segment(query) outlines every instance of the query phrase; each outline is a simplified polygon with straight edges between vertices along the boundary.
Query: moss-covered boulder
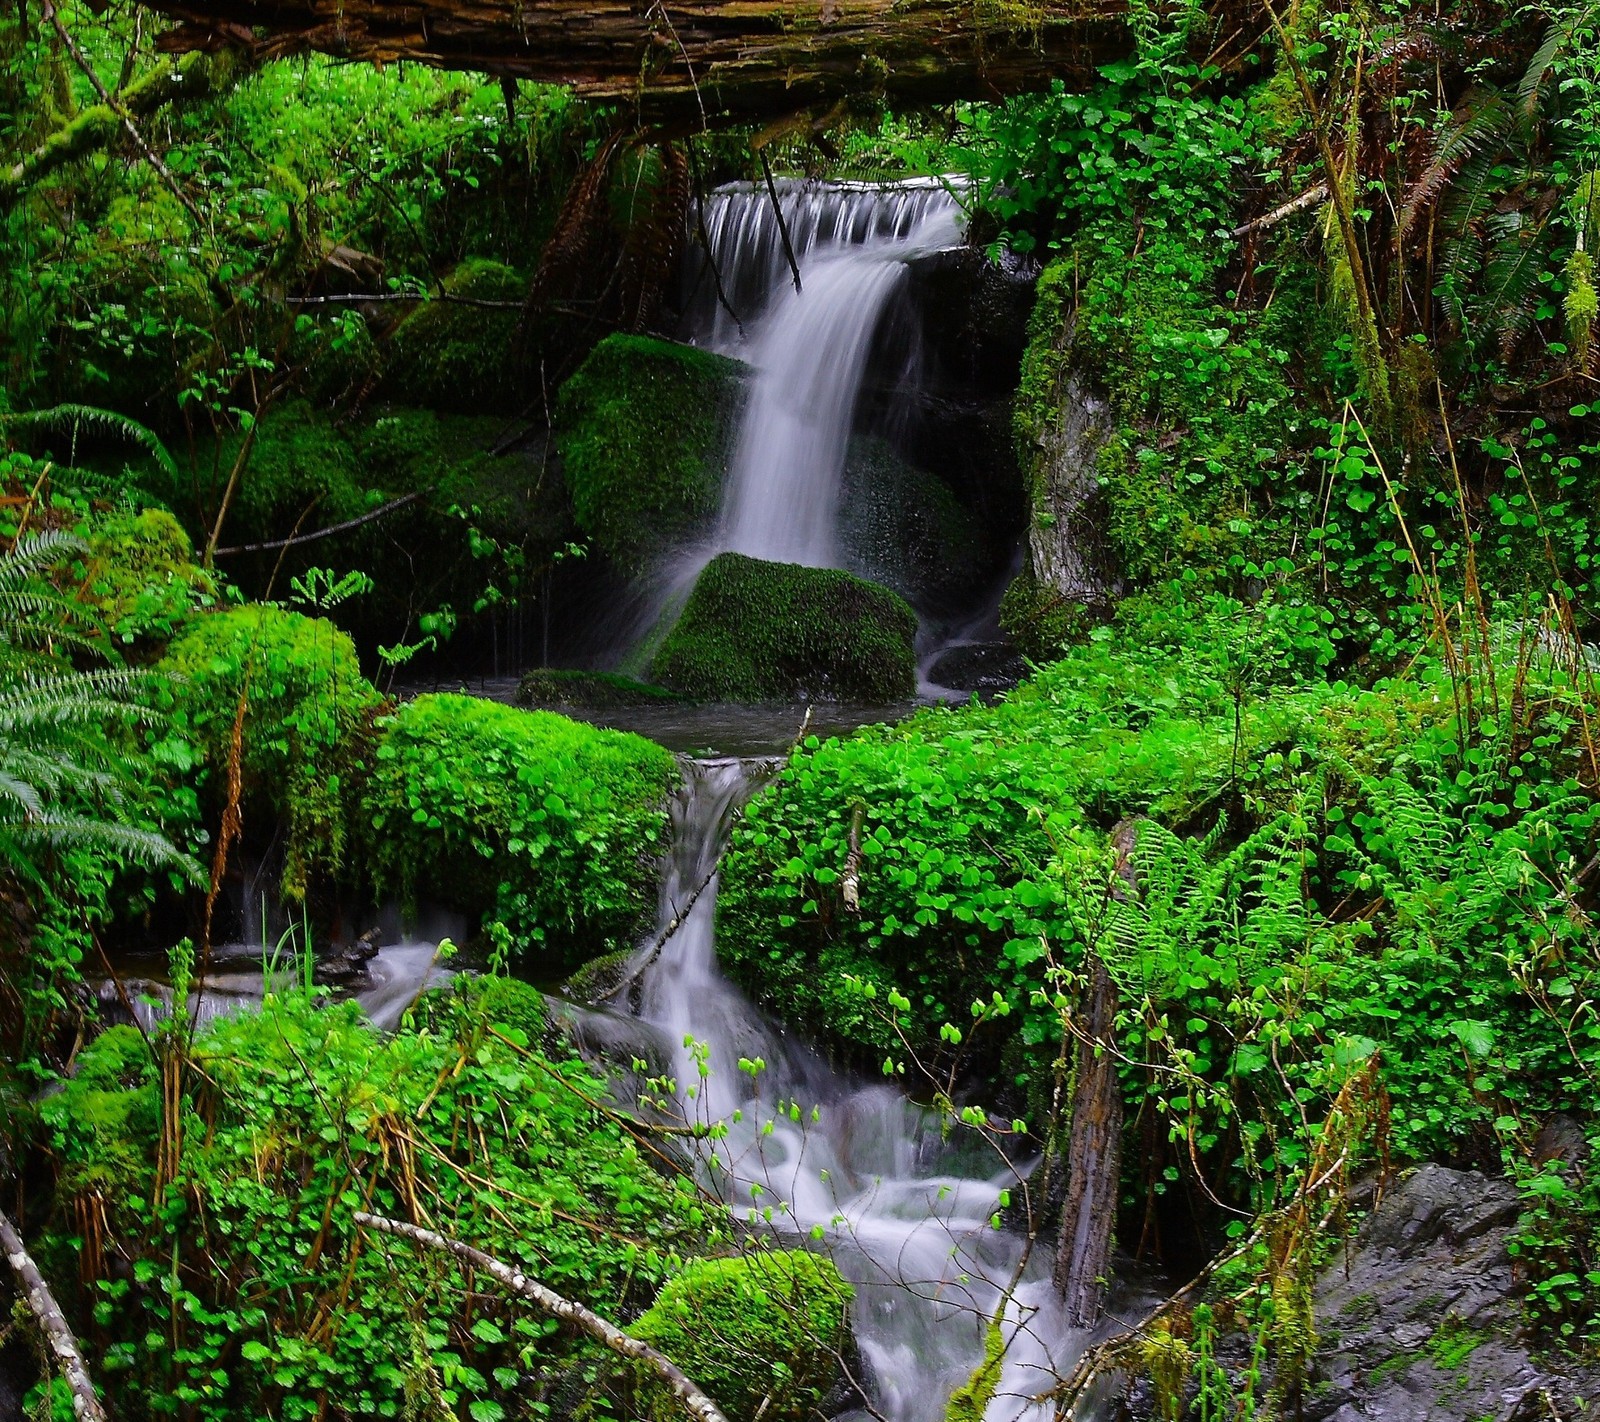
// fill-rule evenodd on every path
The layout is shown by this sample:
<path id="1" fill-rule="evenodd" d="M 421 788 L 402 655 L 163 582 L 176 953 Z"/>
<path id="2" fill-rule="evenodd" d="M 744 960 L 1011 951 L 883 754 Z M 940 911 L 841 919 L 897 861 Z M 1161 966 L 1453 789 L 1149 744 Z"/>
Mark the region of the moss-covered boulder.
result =
<path id="1" fill-rule="evenodd" d="M 172 644 L 160 665 L 166 673 L 172 735 L 164 758 L 173 762 L 184 745 L 199 753 L 203 791 L 216 801 L 224 799 L 234 730 L 241 703 L 244 707 L 239 764 L 248 824 L 254 819 L 250 805 L 268 806 L 283 821 L 286 858 L 283 889 L 293 897 L 304 893 L 311 872 L 337 870 L 344 861 L 354 801 L 354 783 L 363 765 L 380 696 L 362 674 L 352 640 L 329 621 L 252 603 L 199 618 Z"/>
<path id="2" fill-rule="evenodd" d="M 494 260 L 470 258 L 460 263 L 444 282 L 446 293 L 480 302 L 504 302 L 503 308 L 446 301 L 424 301 L 394 329 L 388 343 L 385 384 L 388 393 L 398 401 L 447 411 L 516 413 L 527 401 L 518 373 L 515 348 L 526 281 L 515 269 Z"/>
<path id="3" fill-rule="evenodd" d="M 445 904 L 497 924 L 505 945 L 551 972 L 629 944 L 655 907 L 656 862 L 666 835 L 665 801 L 680 777 L 672 754 L 642 737 L 595 728 L 549 712 L 526 711 L 466 695 L 419 696 L 386 719 L 365 798 L 373 874 L 380 888 Z"/>
<path id="4" fill-rule="evenodd" d="M 123 648 L 138 651 L 163 643 L 178 632 L 200 609 L 215 600 L 216 588 L 212 576 L 196 564 L 188 535 L 171 514 L 158 508 L 136 512 L 118 511 L 95 520 L 89 534 L 81 598 L 90 605 L 112 639 Z"/>
<path id="5" fill-rule="evenodd" d="M 696 1261 L 664 1286 L 654 1303 L 629 1331 L 676 1362 L 732 1419 L 761 1417 L 772 1422 L 795 1422 L 823 1414 L 818 1408 L 840 1376 L 839 1357 L 849 1343 L 848 1312 L 854 1292 L 830 1260 L 798 1249 Z M 682 1415 L 681 1403 L 643 1371 L 631 1387 L 631 1415 L 645 1422 L 670 1422 Z"/>
<path id="6" fill-rule="evenodd" d="M 558 442 L 576 522 L 619 568 L 632 575 L 643 571 L 665 551 L 694 538 L 716 515 L 744 370 L 740 363 L 690 347 L 643 336 L 616 333 L 600 343 L 561 389 L 556 412 Z"/>
<path id="7" fill-rule="evenodd" d="M 713 559 L 702 572 L 679 619 L 654 657 L 653 676 L 662 684 L 699 699 L 745 701 L 777 700 L 804 694 L 817 698 L 889 702 L 913 695 L 916 683 L 914 643 L 918 619 L 908 604 L 895 592 L 842 571 L 768 562 L 726 552 Z"/>

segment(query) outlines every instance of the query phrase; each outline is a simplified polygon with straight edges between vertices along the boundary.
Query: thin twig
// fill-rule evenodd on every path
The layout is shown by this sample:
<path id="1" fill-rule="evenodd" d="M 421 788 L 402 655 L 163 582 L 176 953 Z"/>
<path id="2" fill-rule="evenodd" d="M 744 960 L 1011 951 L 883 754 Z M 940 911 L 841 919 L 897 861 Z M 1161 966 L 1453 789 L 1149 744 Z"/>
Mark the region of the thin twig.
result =
<path id="1" fill-rule="evenodd" d="M 798 295 L 802 289 L 801 275 L 792 245 L 786 220 L 783 214 L 767 152 L 763 147 L 759 152 L 767 190 L 776 219 L 782 244 L 792 275 L 794 287 Z"/>

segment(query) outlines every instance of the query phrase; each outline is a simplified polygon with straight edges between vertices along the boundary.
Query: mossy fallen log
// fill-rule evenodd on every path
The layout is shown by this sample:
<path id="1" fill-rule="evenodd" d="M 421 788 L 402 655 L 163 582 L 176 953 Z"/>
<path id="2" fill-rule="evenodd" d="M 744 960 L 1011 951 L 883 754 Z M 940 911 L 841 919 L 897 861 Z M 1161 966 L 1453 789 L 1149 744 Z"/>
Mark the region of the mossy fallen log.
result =
<path id="1" fill-rule="evenodd" d="M 627 105 L 645 121 L 694 128 L 719 121 L 759 121 L 862 98 L 924 103 L 991 98 L 1063 80 L 1070 84 L 1092 82 L 1099 66 L 1131 52 L 1126 0 L 977 0 L 833 0 L 797 6 L 784 0 L 683 0 L 647 6 L 624 0 L 416 0 L 155 0 L 154 8 L 181 23 L 161 41 L 174 50 L 237 48 L 264 59 L 316 51 L 379 64 L 406 61 L 570 86 L 580 98 Z"/>

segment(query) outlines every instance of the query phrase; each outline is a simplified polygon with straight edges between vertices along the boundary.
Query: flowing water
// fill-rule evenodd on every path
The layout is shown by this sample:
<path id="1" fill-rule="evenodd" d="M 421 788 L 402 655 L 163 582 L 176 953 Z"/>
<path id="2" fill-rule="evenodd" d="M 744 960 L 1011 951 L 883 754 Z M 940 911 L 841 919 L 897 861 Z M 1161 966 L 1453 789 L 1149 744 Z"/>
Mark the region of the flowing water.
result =
<path id="1" fill-rule="evenodd" d="M 631 1051 L 663 1066 L 676 1079 L 678 1106 L 691 1121 L 729 1123 L 729 1131 L 698 1162 L 705 1180 L 742 1214 L 791 1243 L 819 1239 L 858 1290 L 853 1322 L 873 1406 L 889 1422 L 939 1422 L 949 1396 L 982 1359 L 985 1327 L 1002 1304 L 1007 1362 L 986 1422 L 1048 1422 L 1052 1408 L 1034 1400 L 1070 1369 L 1087 1341 L 1062 1323 L 1043 1252 L 1027 1259 L 1024 1238 L 990 1223 L 1029 1162 L 1007 1163 L 970 1128 L 958 1127 L 946 1137 L 937 1118 L 889 1087 L 837 1075 L 805 1044 L 771 1026 L 717 967 L 714 942 L 716 866 L 732 817 L 775 761 L 686 761 L 686 782 L 674 808 L 674 840 L 663 877 L 661 927 L 683 922 L 657 949 L 655 939 L 640 951 L 630 989 L 616 995 L 633 1002 L 632 1022 L 617 1007 L 575 1012 L 579 1037 L 591 1049 L 626 1061 Z M 869 1412 L 843 1413 L 852 1422 L 864 1422 Z"/>
<path id="2" fill-rule="evenodd" d="M 709 541 L 680 555 L 665 569 L 643 622 L 652 627 L 685 598 L 704 564 L 719 552 L 732 551 L 767 560 L 821 567 L 844 567 L 838 536 L 840 486 L 873 345 L 913 257 L 959 244 L 963 210 L 946 185 L 929 180 L 888 187 L 786 181 L 778 185 L 783 228 L 766 189 L 739 183 L 719 189 L 706 201 L 705 220 L 711 255 L 728 304 L 722 304 L 704 254 L 691 267 L 691 294 L 686 304 L 685 331 L 691 342 L 747 361 L 754 370 L 732 451 L 721 519 Z M 802 277 L 798 289 L 791 278 L 783 230 Z M 907 374 L 916 366 L 914 349 L 906 354 Z"/>

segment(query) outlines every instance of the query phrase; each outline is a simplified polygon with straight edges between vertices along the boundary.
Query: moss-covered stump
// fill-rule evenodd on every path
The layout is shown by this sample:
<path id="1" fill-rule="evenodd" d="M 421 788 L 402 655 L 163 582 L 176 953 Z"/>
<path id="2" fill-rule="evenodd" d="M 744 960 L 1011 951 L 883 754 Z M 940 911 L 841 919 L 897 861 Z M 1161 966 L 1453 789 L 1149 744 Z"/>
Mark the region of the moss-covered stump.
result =
<path id="1" fill-rule="evenodd" d="M 137 512 L 117 511 L 95 520 L 90 533 L 80 596 L 94 611 L 110 638 L 126 651 L 148 653 L 179 631 L 198 611 L 216 598 L 214 578 L 196 564 L 189 538 L 177 520 L 165 510 L 147 509 Z"/>
<path id="2" fill-rule="evenodd" d="M 375 881 L 413 901 L 423 897 L 486 919 L 509 948 L 548 973 L 629 944 L 655 906 L 656 864 L 666 833 L 665 801 L 680 779 L 672 754 L 642 737 L 588 726 L 548 712 L 527 711 L 463 695 L 426 695 L 407 703 L 385 722 L 365 800 Z"/>
<path id="3" fill-rule="evenodd" d="M 785 1251 L 697 1261 L 664 1286 L 656 1301 L 629 1331 L 676 1362 L 732 1419 L 762 1417 L 773 1422 L 797 1422 L 818 1415 L 818 1407 L 839 1378 L 839 1354 L 849 1344 L 848 1311 L 854 1292 L 830 1260 L 804 1251 Z M 643 1371 L 626 1388 L 633 1415 L 643 1422 L 671 1422 L 682 1415 L 681 1403 Z"/>
<path id="4" fill-rule="evenodd" d="M 863 437 L 852 442 L 841 489 L 840 541 L 852 569 L 920 604 L 963 603 L 999 574 L 1003 553 L 999 541 L 960 501 L 944 481 L 907 463 L 880 437 Z"/>
<path id="5" fill-rule="evenodd" d="M 657 706 L 683 701 L 684 697 L 667 689 L 614 673 L 546 668 L 535 668 L 523 673 L 516 690 L 516 701 L 520 706 L 549 710 L 581 709 L 593 711 Z"/>
<path id="6" fill-rule="evenodd" d="M 643 336 L 615 334 L 602 341 L 561 389 L 556 410 L 557 438 L 576 520 L 600 550 L 627 574 L 641 573 L 665 551 L 693 538 L 716 515 L 730 440 L 730 425 L 738 407 L 744 368 L 740 363 L 690 347 Z"/>
<path id="7" fill-rule="evenodd" d="M 702 572 L 680 618 L 663 643 L 653 663 L 652 674 L 661 684 L 699 699 L 742 701 L 778 700 L 804 694 L 816 698 L 889 702 L 913 695 L 916 683 L 914 643 L 918 620 L 909 605 L 895 592 L 842 571 L 768 562 L 726 552 L 713 559 Z"/>
<path id="8" fill-rule="evenodd" d="M 332 873 L 343 865 L 354 808 L 354 781 L 362 769 L 380 697 L 361 672 L 352 640 L 328 621 L 253 603 L 198 618 L 171 646 L 160 667 L 170 674 L 168 711 L 173 737 L 165 761 L 187 769 L 180 759 L 192 746 L 203 759 L 202 787 L 215 800 L 223 799 L 235 725 L 243 704 L 240 766 L 247 827 L 254 821 L 252 805 L 268 805 L 283 823 L 286 854 L 283 888 L 292 897 L 303 893 L 312 872 Z"/>
<path id="9" fill-rule="evenodd" d="M 527 282 L 515 269 L 493 260 L 470 258 L 459 264 L 445 282 L 445 293 L 465 301 L 424 301 L 396 327 L 388 341 L 385 384 L 388 394 L 402 402 L 446 411 L 515 413 L 527 402 L 518 374 L 514 348 Z M 498 308 L 468 302 L 502 302 Z"/>

